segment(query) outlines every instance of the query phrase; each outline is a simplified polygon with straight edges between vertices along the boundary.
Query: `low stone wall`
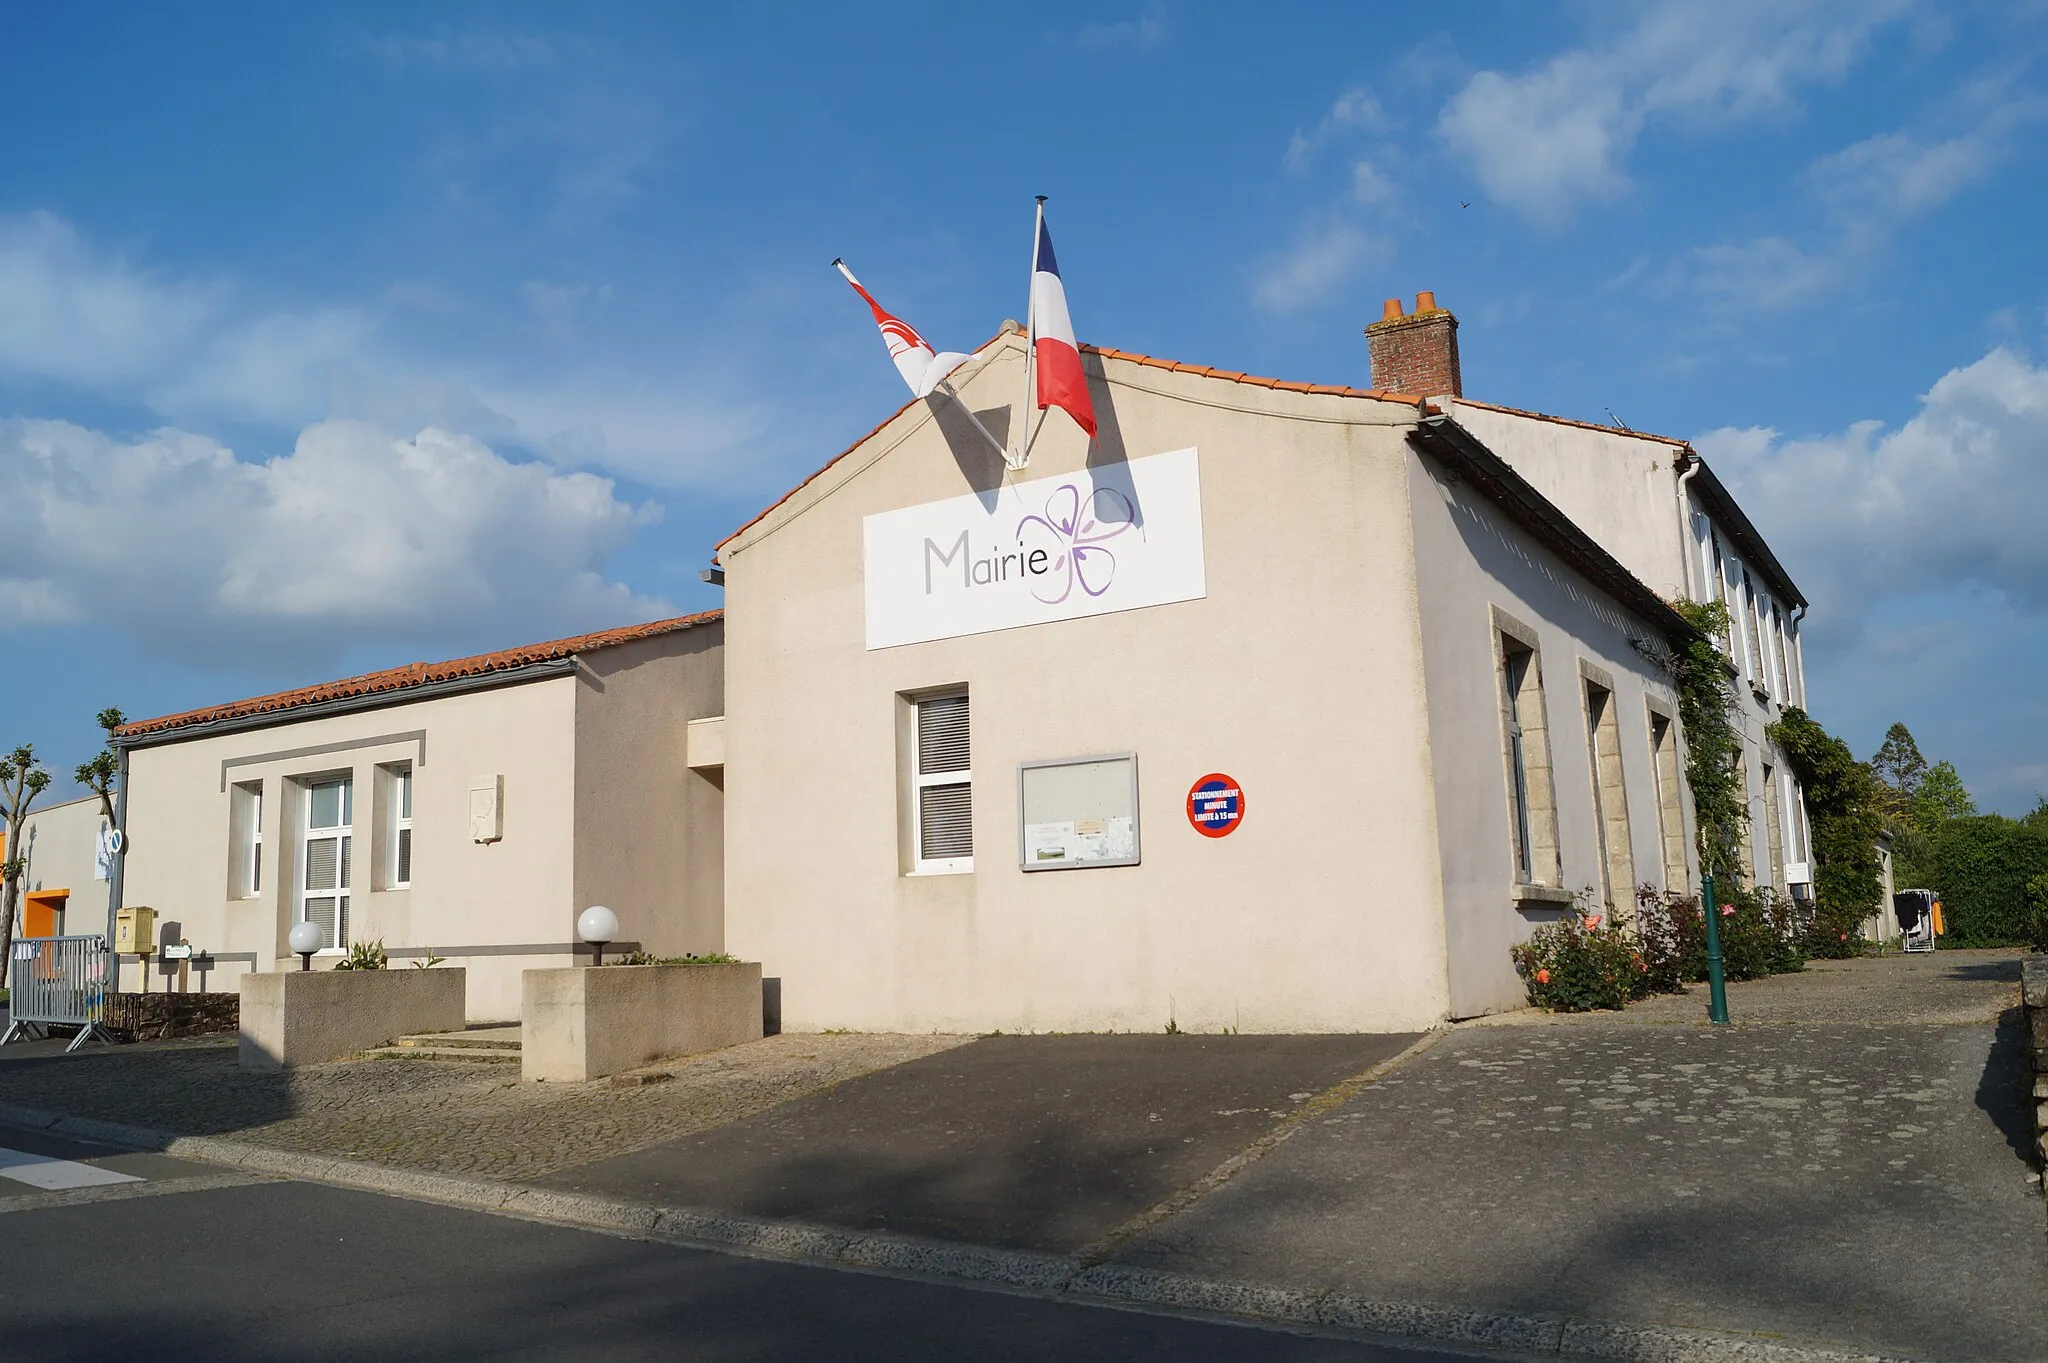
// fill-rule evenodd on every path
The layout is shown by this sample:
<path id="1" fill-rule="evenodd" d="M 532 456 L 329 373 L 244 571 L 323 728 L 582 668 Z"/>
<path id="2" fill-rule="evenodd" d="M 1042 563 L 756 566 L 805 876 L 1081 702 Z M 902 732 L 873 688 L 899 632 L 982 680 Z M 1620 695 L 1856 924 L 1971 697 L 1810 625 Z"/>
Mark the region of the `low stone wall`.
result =
<path id="1" fill-rule="evenodd" d="M 104 1020 L 107 1027 L 122 1039 L 132 1041 L 168 1039 L 234 1032 L 239 1028 L 239 994 L 223 992 L 173 993 L 129 993 L 115 993 L 109 1001 Z"/>
<path id="2" fill-rule="evenodd" d="M 2036 1124 L 2036 1153 L 2048 1166 L 2048 955 L 2032 955 L 2023 960 L 2022 990 L 2027 1039 L 2032 1061 L 2031 1072 L 2033 1106 Z"/>
<path id="3" fill-rule="evenodd" d="M 580 967 L 526 970 L 522 982 L 522 1076 L 529 1080 L 578 1081 L 597 1078 L 664 1059 L 703 1052 L 763 1037 L 762 973 L 759 963 Z"/>
<path id="4" fill-rule="evenodd" d="M 465 1026 L 466 972 L 459 967 L 374 971 L 283 971 L 246 974 L 241 981 L 239 1062 L 244 1069 L 270 1070 L 343 1058 L 413 1033 L 461 1030 Z"/>

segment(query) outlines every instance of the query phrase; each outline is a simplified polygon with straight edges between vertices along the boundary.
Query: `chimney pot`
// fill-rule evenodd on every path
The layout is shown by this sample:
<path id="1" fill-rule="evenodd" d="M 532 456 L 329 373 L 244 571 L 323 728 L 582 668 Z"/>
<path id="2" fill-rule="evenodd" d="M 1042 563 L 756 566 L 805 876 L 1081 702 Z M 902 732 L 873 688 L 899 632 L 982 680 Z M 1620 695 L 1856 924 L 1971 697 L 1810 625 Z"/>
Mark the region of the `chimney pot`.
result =
<path id="1" fill-rule="evenodd" d="M 1462 379 L 1457 337 L 1458 322 L 1454 314 L 1438 306 L 1433 290 L 1417 293 L 1415 315 L 1403 315 L 1400 299 L 1387 299 L 1380 319 L 1366 327 L 1373 389 L 1425 397 L 1462 396 Z"/>

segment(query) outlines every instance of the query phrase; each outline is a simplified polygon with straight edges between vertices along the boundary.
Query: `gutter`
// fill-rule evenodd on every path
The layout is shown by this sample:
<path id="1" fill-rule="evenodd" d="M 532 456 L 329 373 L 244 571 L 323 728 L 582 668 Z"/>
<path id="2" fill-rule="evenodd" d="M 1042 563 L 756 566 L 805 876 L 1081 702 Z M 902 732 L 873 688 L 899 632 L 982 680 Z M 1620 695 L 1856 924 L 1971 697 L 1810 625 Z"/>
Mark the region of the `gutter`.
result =
<path id="1" fill-rule="evenodd" d="M 1670 604 L 1637 578 L 1473 434 L 1447 416 L 1425 417 L 1410 434 L 1409 441 L 1463 476 L 1560 559 L 1673 642 L 1684 642 L 1700 635 Z"/>
<path id="2" fill-rule="evenodd" d="M 545 659 L 514 667 L 302 704 L 113 738 L 112 745 L 125 761 L 130 750 L 273 727 L 289 723 L 361 712 L 577 674 L 580 664 L 577 654 L 562 658 Z"/>
<path id="3" fill-rule="evenodd" d="M 1694 553 L 1696 548 L 1690 524 L 1689 503 L 1686 484 L 1704 468 L 1704 461 L 1687 445 L 1682 448 L 1679 459 L 1684 466 L 1676 481 L 1676 491 L 1678 522 L 1685 587 L 1688 598 L 1696 602 L 1700 600 L 1695 574 Z"/>

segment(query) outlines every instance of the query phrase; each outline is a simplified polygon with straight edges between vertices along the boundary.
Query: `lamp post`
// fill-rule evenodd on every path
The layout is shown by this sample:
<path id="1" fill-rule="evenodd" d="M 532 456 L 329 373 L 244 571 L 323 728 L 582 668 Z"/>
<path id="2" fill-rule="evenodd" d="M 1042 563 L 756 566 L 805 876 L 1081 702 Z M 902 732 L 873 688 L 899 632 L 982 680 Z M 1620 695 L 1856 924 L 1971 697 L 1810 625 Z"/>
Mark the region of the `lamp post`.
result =
<path id="1" fill-rule="evenodd" d="M 579 937 L 594 948 L 594 965 L 602 965 L 602 952 L 605 945 L 617 937 L 618 921 L 613 911 L 603 905 L 594 905 L 585 909 L 576 922 Z"/>
<path id="2" fill-rule="evenodd" d="M 1714 877 L 1710 874 L 1702 877 L 1702 904 L 1705 920 L 1705 936 L 1708 978 L 1710 993 L 1710 1023 L 1724 1025 L 1729 1022 L 1725 985 L 1723 960 L 1718 922 L 1719 914 L 1715 899 Z"/>
<path id="3" fill-rule="evenodd" d="M 291 951 L 302 958 L 302 971 L 309 971 L 311 957 L 324 946 L 325 935 L 319 925 L 309 920 L 302 920 L 292 927 L 288 935 L 288 944 Z"/>

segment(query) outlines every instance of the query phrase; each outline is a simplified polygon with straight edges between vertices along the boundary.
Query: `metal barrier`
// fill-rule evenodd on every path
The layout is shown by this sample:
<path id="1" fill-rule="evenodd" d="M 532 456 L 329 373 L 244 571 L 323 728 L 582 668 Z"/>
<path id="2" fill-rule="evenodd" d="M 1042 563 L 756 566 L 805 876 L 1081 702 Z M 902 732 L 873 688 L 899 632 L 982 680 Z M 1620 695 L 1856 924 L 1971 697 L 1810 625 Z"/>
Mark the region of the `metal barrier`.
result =
<path id="1" fill-rule="evenodd" d="M 81 1028 L 65 1052 L 75 1051 L 93 1036 L 110 1045 L 113 1039 L 104 1023 L 108 992 L 110 956 L 105 938 L 99 934 L 16 940 L 9 966 L 9 1027 L 0 1040 L 1 1047 L 17 1038 L 43 1039 L 54 1024 Z"/>

